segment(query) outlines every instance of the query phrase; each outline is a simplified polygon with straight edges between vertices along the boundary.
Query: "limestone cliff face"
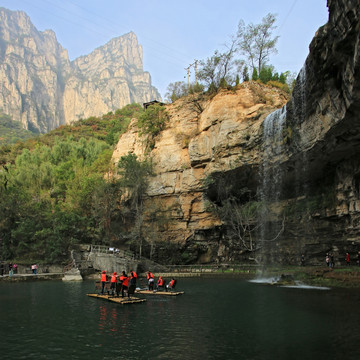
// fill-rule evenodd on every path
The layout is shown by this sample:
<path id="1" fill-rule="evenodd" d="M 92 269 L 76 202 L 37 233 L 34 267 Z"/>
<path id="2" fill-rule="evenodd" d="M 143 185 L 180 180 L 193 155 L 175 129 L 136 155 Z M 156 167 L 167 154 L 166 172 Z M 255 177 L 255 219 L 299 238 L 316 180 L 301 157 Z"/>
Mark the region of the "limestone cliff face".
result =
<path id="1" fill-rule="evenodd" d="M 151 86 L 151 78 L 149 73 L 143 71 L 142 56 L 142 47 L 138 44 L 136 36 L 133 32 L 129 34 L 113 39 L 103 46 L 98 48 L 88 55 L 80 57 L 72 62 L 73 73 L 66 80 L 64 92 L 64 113 L 66 122 L 70 122 L 72 119 L 85 118 L 91 116 L 98 116 L 126 105 L 130 103 L 141 103 L 156 99 L 161 99 L 160 95 L 155 88 Z"/>
<path id="2" fill-rule="evenodd" d="M 105 45 L 95 50 L 90 54 L 70 62 L 66 50 L 58 43 L 54 32 L 47 30 L 41 33 L 34 27 L 29 18 L 24 12 L 15 12 L 0 8 L 0 108 L 15 120 L 21 122 L 24 128 L 38 131 L 44 133 L 62 124 L 69 124 L 81 118 L 100 115 L 115 110 L 133 102 L 144 102 L 155 99 L 161 99 L 160 95 L 152 85 L 149 73 L 143 71 L 142 64 L 142 48 L 138 43 L 135 34 L 130 33 L 112 40 Z"/>
<path id="3" fill-rule="evenodd" d="M 172 104 L 166 106 L 170 119 L 166 128 L 157 139 L 154 148 L 149 155 L 153 159 L 155 176 L 150 179 L 150 184 L 147 194 L 147 208 L 164 213 L 170 220 L 167 229 L 157 234 L 158 240 L 171 241 L 183 244 L 190 239 L 194 240 L 203 231 L 210 231 L 221 225 L 221 221 L 207 209 L 207 200 L 204 195 L 204 181 L 211 174 L 219 172 L 227 172 L 237 167 L 255 165 L 261 161 L 261 155 L 258 150 L 262 137 L 261 125 L 267 114 L 280 107 L 287 101 L 286 95 L 279 90 L 255 83 L 243 83 L 237 87 L 236 91 L 221 91 L 213 98 L 192 96 L 181 99 Z M 121 136 L 113 155 L 115 165 L 121 157 L 133 151 L 141 160 L 145 155 L 144 140 L 139 134 L 135 118 L 130 125 L 129 131 Z"/>
<path id="4" fill-rule="evenodd" d="M 0 108 L 15 120 L 21 122 L 24 128 L 44 132 L 54 128 L 64 122 L 62 107 L 62 83 L 59 78 L 61 74 L 65 74 L 70 71 L 70 63 L 68 59 L 67 51 L 58 44 L 55 34 L 51 31 L 38 32 L 32 24 L 28 16 L 23 12 L 12 12 L 0 7 Z"/>
<path id="5" fill-rule="evenodd" d="M 308 264 L 322 264 L 327 252 L 334 252 L 336 263 L 341 264 L 348 250 L 354 259 L 360 248 L 360 70 L 360 8 L 352 0 L 328 0 L 329 22 L 319 29 L 310 46 L 310 53 L 303 68 L 300 72 L 291 99 L 284 108 L 272 113 L 286 103 L 287 99 L 280 92 L 255 83 L 242 83 L 235 92 L 220 91 L 213 99 L 188 97 L 166 107 L 171 117 L 168 126 L 159 136 L 151 153 L 155 163 L 156 176 L 151 180 L 148 196 L 148 209 L 155 206 L 171 218 L 168 228 L 158 231 L 158 239 L 182 244 L 182 250 L 196 252 L 194 259 L 200 262 L 215 261 L 243 261 L 253 259 L 299 264 L 300 255 L 304 253 Z M 260 250 L 252 253 L 241 248 L 238 241 L 230 238 L 224 222 L 207 210 L 209 202 L 216 203 L 225 188 L 242 203 L 253 199 L 269 205 L 268 215 L 258 217 L 257 222 L 264 224 L 256 239 Z M 114 162 L 130 151 L 141 157 L 145 151 L 134 120 L 130 129 L 120 140 L 113 157 Z M 281 222 L 285 226 L 280 235 L 267 242 Z M 210 174 L 214 183 L 206 184 Z M 245 190 L 248 198 L 241 197 Z"/>

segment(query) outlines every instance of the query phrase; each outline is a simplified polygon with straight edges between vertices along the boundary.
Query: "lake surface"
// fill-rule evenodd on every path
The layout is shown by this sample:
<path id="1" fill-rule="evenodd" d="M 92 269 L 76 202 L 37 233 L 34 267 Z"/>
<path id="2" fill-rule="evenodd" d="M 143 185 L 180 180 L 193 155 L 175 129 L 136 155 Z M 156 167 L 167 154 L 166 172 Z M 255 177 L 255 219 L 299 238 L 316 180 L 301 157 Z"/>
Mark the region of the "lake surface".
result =
<path id="1" fill-rule="evenodd" d="M 237 278 L 207 279 L 179 278 L 178 289 L 186 291 L 184 295 L 175 297 L 148 296 L 145 303 L 126 305 L 120 305 L 98 299 L 87 297 L 85 293 L 94 292 L 94 283 L 89 281 L 78 283 L 64 283 L 59 281 L 12 283 L 0 283 L 0 359 L 213 359 L 360 359 L 360 290 L 323 290 L 287 288 L 248 282 Z"/>

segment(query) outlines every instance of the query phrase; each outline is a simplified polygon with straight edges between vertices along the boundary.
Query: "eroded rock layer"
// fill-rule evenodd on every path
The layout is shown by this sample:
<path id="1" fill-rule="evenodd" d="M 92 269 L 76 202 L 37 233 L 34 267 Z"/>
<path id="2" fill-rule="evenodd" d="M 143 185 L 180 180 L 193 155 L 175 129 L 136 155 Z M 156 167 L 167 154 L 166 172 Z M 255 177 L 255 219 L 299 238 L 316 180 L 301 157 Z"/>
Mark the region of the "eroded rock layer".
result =
<path id="1" fill-rule="evenodd" d="M 140 103 L 160 98 L 159 92 L 151 85 L 150 73 L 143 71 L 142 56 L 142 47 L 138 44 L 136 35 L 132 33 L 113 39 L 87 56 L 83 56 L 70 63 L 66 49 L 59 44 L 53 31 L 49 30 L 41 32 L 36 29 L 27 15 L 23 12 L 14 12 L 0 7 L 0 107 L 3 112 L 11 116 L 13 120 L 21 122 L 24 128 L 43 133 L 53 129 L 62 124 L 69 124 L 81 118 L 92 116 L 99 116 L 134 102 Z"/>

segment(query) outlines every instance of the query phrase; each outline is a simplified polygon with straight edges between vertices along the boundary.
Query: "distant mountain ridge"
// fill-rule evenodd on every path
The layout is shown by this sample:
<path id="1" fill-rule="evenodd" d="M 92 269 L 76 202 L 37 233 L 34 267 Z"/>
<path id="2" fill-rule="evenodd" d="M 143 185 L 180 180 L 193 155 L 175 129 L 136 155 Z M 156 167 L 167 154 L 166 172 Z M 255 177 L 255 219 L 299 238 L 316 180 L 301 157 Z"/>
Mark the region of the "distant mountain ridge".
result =
<path id="1" fill-rule="evenodd" d="M 134 102 L 140 103 L 162 98 L 156 88 L 151 85 L 151 77 L 149 73 L 143 71 L 142 52 L 142 47 L 138 44 L 136 35 L 132 32 L 113 39 L 103 46 L 99 47 L 89 54 L 78 58 L 71 62 L 68 56 L 67 50 L 58 43 L 54 32 L 50 30 L 38 31 L 24 12 L 8 10 L 0 7 L 0 109 L 14 120 L 20 122 L 23 128 L 36 132 L 45 133 L 63 124 L 69 124 L 81 118 L 92 116 L 98 116 L 117 109 Z"/>

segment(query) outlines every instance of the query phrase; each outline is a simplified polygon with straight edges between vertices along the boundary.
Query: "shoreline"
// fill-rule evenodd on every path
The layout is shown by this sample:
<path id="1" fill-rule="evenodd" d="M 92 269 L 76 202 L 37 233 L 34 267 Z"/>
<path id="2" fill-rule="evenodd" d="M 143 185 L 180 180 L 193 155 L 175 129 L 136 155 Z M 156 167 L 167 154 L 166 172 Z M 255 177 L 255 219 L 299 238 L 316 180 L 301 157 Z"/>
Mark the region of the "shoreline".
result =
<path id="1" fill-rule="evenodd" d="M 195 277 L 202 278 L 208 278 L 212 277 L 217 278 L 240 278 L 246 280 L 254 279 L 259 277 L 266 278 L 276 277 L 281 278 L 281 283 L 290 283 L 300 281 L 306 284 L 314 286 L 321 286 L 343 288 L 360 288 L 360 266 L 339 267 L 334 269 L 323 267 L 318 267 L 282 266 L 277 267 L 273 267 L 263 270 L 250 268 L 234 271 L 211 271 L 179 272 L 153 272 L 156 279 L 160 276 L 166 279 L 177 278 L 191 278 Z M 64 276 L 64 272 L 58 273 L 18 274 L 14 274 L 10 277 L 8 274 L 0 276 L 0 282 L 42 281 L 46 281 L 57 280 L 61 281 Z M 100 271 L 90 275 L 83 276 L 83 280 L 99 280 Z M 146 273 L 140 273 L 138 278 L 142 279 L 146 277 Z"/>

